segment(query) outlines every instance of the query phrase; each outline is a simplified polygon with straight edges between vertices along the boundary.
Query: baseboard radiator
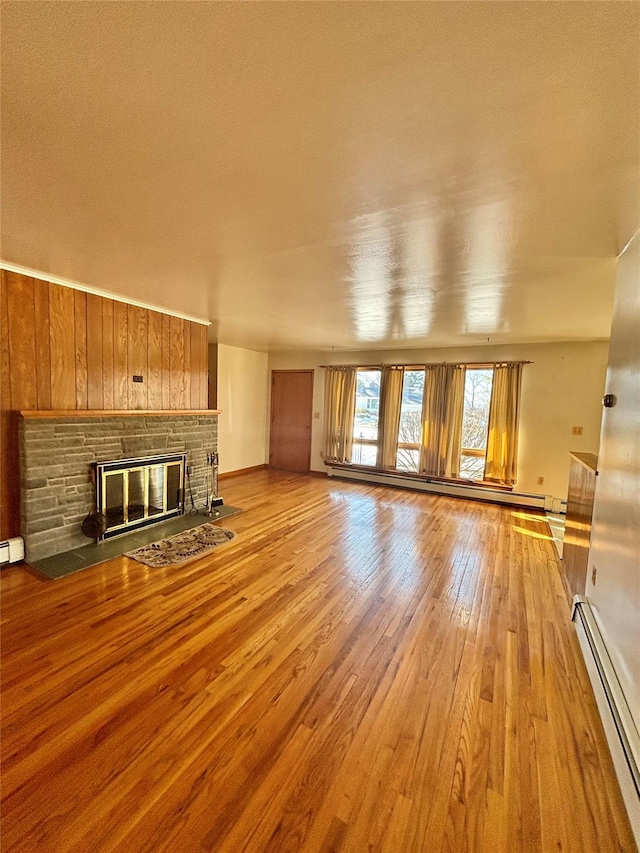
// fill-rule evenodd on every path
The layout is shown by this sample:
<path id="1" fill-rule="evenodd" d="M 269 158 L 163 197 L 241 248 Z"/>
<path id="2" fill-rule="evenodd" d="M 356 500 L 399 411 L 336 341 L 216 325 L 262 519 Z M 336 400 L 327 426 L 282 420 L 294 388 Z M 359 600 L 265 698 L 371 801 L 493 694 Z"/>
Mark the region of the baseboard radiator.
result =
<path id="1" fill-rule="evenodd" d="M 463 483 L 451 483 L 435 480 L 406 477 L 401 474 L 372 472 L 329 466 L 326 473 L 331 477 L 388 485 L 437 494 L 528 508 L 558 512 L 566 512 L 566 502 L 549 496 L 503 490 Z"/>
<path id="2" fill-rule="evenodd" d="M 575 595 L 573 602 L 572 618 L 592 685 L 618 779 L 637 845 L 640 850 L 640 738 L 588 600 L 583 596 Z"/>
<path id="3" fill-rule="evenodd" d="M 24 547 L 24 541 L 21 536 L 5 540 L 0 540 L 0 565 L 9 564 L 19 562 L 24 559 L 25 552 Z"/>

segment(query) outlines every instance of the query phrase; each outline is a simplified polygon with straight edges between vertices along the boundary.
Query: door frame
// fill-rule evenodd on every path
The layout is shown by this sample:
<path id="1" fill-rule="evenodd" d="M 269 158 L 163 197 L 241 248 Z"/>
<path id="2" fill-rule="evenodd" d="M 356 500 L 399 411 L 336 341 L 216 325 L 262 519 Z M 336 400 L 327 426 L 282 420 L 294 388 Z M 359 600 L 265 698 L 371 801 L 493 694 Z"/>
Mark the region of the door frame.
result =
<path id="1" fill-rule="evenodd" d="M 313 400 L 315 371 L 312 367 L 308 369 L 272 369 L 270 385 L 271 389 L 269 419 L 269 467 L 271 467 L 272 445 L 274 413 L 273 400 L 273 393 L 274 379 L 276 374 L 309 374 L 311 377 L 311 390 L 309 402 L 309 428 L 308 455 L 306 471 L 300 473 L 308 473 L 312 470 L 310 466 L 311 460 L 313 420 Z"/>

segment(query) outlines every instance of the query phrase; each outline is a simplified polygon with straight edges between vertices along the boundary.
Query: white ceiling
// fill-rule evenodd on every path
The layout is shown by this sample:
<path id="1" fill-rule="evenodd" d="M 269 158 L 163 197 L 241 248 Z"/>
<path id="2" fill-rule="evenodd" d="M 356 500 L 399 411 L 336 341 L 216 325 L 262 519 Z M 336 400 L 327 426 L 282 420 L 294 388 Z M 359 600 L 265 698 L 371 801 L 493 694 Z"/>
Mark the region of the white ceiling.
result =
<path id="1" fill-rule="evenodd" d="M 165 308 L 212 320 L 211 339 L 252 348 L 377 348 L 606 338 L 609 334 L 615 258 L 638 227 L 640 3 L 424 3 L 13 2 L 2 9 L 2 259 Z"/>

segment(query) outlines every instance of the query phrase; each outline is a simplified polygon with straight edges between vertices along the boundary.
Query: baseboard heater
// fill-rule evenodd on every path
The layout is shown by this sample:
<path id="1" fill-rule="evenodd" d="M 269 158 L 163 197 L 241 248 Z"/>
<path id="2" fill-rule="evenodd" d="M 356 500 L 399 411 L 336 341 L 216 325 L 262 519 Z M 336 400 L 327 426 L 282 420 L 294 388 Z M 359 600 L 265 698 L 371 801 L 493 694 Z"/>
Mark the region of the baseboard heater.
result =
<path id="1" fill-rule="evenodd" d="M 24 547 L 24 540 L 20 537 L 16 537 L 5 540 L 0 540 L 0 565 L 15 563 L 19 562 L 24 559 L 25 552 Z"/>
<path id="2" fill-rule="evenodd" d="M 572 617 L 600 714 L 622 794 L 636 842 L 640 850 L 640 737 L 589 603 L 584 596 L 576 595 L 573 600 Z"/>
<path id="3" fill-rule="evenodd" d="M 566 508 L 561 505 L 565 502 L 550 496 L 522 493 L 463 483 L 451 483 L 433 480 L 405 477 L 401 474 L 370 472 L 328 466 L 327 473 L 332 477 L 388 485 L 426 492 L 508 505 L 560 512 L 564 512 Z"/>

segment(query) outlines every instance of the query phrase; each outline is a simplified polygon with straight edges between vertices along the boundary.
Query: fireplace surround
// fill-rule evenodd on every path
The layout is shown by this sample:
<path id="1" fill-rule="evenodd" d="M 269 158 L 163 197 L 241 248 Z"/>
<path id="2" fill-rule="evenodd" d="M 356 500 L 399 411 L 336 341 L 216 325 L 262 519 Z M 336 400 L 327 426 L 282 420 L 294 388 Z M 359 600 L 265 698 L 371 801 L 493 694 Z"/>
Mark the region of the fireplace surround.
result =
<path id="1" fill-rule="evenodd" d="M 25 542 L 26 560 L 37 560 L 86 545 L 90 541 L 81 533 L 81 525 L 87 515 L 96 510 L 96 491 L 94 487 L 95 463 L 119 462 L 123 460 L 150 460 L 163 456 L 185 455 L 185 464 L 189 465 L 192 494 L 197 508 L 205 508 L 208 475 L 207 454 L 217 451 L 217 410 L 144 412 L 138 411 L 118 411 L 106 412 L 85 410 L 68 412 L 28 411 L 20 413 L 21 532 Z"/>

